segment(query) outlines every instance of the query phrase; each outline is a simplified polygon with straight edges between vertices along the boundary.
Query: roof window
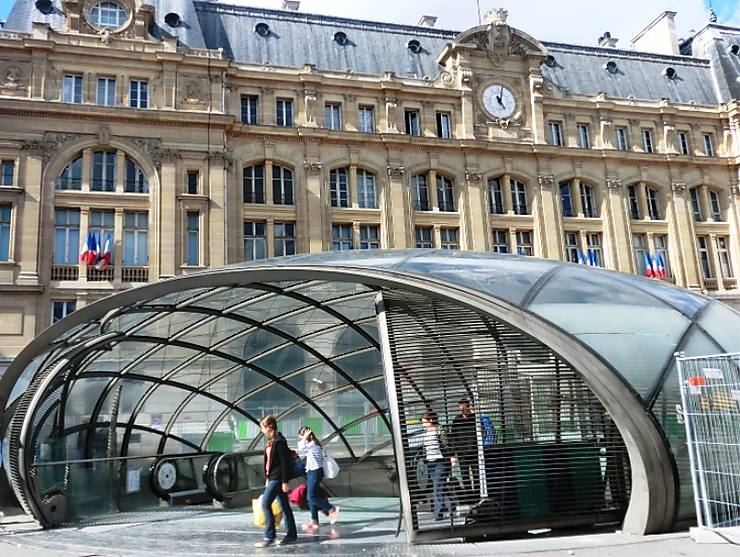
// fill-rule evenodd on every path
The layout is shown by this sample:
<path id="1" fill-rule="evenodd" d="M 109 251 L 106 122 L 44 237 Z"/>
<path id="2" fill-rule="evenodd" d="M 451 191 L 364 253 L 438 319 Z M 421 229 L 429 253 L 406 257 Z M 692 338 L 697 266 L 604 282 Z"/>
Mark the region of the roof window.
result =
<path id="1" fill-rule="evenodd" d="M 619 70 L 617 65 L 615 61 L 611 60 L 604 65 L 604 68 L 611 74 L 616 74 Z"/>
<path id="2" fill-rule="evenodd" d="M 178 13 L 171 12 L 166 14 L 164 20 L 167 25 L 174 28 L 181 26 L 181 18 Z"/>
<path id="3" fill-rule="evenodd" d="M 264 37 L 268 37 L 270 34 L 270 29 L 269 25 L 263 22 L 259 22 L 261 23 L 257 23 L 255 27 L 255 31 L 259 36 Z"/>
<path id="4" fill-rule="evenodd" d="M 664 70 L 664 74 L 667 78 L 672 80 L 676 78 L 677 74 L 676 70 L 672 67 L 669 67 Z"/>
<path id="5" fill-rule="evenodd" d="M 407 43 L 407 47 L 412 53 L 416 54 L 420 54 L 422 50 L 422 48 L 421 44 L 418 40 L 412 39 Z"/>
<path id="6" fill-rule="evenodd" d="M 732 46 L 731 44 L 730 50 L 731 54 L 736 55 L 738 55 L 740 52 L 740 46 L 736 45 L 738 44 L 733 44 Z"/>
<path id="7" fill-rule="evenodd" d="M 550 55 L 548 55 L 545 59 L 544 64 L 548 67 L 552 68 L 557 66 L 557 62 L 554 56 Z"/>
<path id="8" fill-rule="evenodd" d="M 51 0 L 36 0 L 35 5 L 37 10 L 44 14 L 51 14 L 54 10 Z"/>
<path id="9" fill-rule="evenodd" d="M 349 41 L 347 36 L 346 33 L 342 32 L 343 31 L 339 31 L 334 34 L 334 41 L 341 46 L 343 46 L 347 45 Z"/>

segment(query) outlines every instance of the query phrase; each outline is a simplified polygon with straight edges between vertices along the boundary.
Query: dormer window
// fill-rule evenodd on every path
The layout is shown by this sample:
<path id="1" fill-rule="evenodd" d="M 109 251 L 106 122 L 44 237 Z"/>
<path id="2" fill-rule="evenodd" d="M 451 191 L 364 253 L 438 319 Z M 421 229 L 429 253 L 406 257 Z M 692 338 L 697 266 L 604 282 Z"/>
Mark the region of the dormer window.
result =
<path id="1" fill-rule="evenodd" d="M 117 29 L 123 26 L 127 19 L 127 13 L 119 4 L 112 2 L 100 2 L 92 7 L 90 14 L 91 23 L 95 26 L 102 29 Z"/>

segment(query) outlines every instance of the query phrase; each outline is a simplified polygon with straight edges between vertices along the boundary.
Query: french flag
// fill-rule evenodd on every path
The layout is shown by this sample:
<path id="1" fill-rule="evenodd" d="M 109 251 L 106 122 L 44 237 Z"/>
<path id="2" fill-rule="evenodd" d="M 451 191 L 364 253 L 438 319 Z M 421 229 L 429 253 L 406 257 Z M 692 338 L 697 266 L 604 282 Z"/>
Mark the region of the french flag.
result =
<path id="1" fill-rule="evenodd" d="M 652 269 L 653 275 L 656 278 L 661 278 L 658 264 L 656 255 L 652 255 L 651 258 Z"/>
<path id="2" fill-rule="evenodd" d="M 111 259 L 111 248 L 112 238 L 110 233 L 108 233 L 106 238 L 105 245 L 101 253 L 100 250 L 100 244 L 98 245 L 97 256 L 95 263 L 95 268 L 100 271 L 104 271 L 109 267 Z"/>
<path id="3" fill-rule="evenodd" d="M 594 253 L 591 249 L 587 250 L 588 261 L 588 265 L 591 266 L 597 266 L 596 258 Z"/>
<path id="4" fill-rule="evenodd" d="M 577 251 L 577 262 L 582 265 L 586 264 L 586 261 L 584 257 L 583 253 L 579 248 Z"/>
<path id="5" fill-rule="evenodd" d="M 87 236 L 86 241 L 80 254 L 80 261 L 88 265 L 94 265 L 96 261 L 97 256 L 97 252 L 99 248 L 95 235 L 90 231 Z"/>
<path id="6" fill-rule="evenodd" d="M 655 275 L 653 269 L 653 264 L 651 260 L 651 257 L 646 250 L 644 253 L 645 271 L 645 275 L 649 278 L 654 278 Z"/>
<path id="7" fill-rule="evenodd" d="M 664 260 L 662 254 L 658 253 L 657 257 L 654 259 L 657 259 L 657 277 L 661 279 L 665 279 L 666 275 L 666 268 Z"/>

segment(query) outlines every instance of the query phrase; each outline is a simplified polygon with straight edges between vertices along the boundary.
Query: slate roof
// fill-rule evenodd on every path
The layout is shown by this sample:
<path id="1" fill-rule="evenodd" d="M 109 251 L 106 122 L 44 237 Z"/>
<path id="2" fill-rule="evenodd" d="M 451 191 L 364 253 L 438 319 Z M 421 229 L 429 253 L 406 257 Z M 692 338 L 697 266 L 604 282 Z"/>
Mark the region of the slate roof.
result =
<path id="1" fill-rule="evenodd" d="M 730 53 L 731 45 L 740 45 L 740 29 L 731 27 L 709 24 L 693 37 L 691 46 L 693 55 L 708 59 L 716 70 L 720 79 L 714 80 L 713 84 L 719 96 L 723 99 L 740 99 L 740 84 L 737 79 L 740 74 L 740 56 Z"/>

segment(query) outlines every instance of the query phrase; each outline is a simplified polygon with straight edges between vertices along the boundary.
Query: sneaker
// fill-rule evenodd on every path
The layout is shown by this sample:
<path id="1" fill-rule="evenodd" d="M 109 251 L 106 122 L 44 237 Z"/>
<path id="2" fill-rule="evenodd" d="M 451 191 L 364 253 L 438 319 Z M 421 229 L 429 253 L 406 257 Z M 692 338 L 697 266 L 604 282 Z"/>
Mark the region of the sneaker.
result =
<path id="1" fill-rule="evenodd" d="M 276 545 L 281 546 L 286 545 L 297 542 L 297 537 L 294 537 L 290 538 L 286 536 L 276 542 Z"/>
<path id="2" fill-rule="evenodd" d="M 318 529 L 319 527 L 319 523 L 312 520 L 308 521 L 302 525 L 302 530 L 305 531 L 313 531 Z"/>
<path id="3" fill-rule="evenodd" d="M 329 513 L 329 520 L 332 525 L 336 523 L 338 518 L 339 507 L 335 505 Z"/>
<path id="4" fill-rule="evenodd" d="M 264 538 L 259 542 L 255 543 L 255 547 L 260 547 L 264 548 L 265 547 L 269 547 L 276 544 L 276 541 L 273 539 L 268 539 Z"/>

